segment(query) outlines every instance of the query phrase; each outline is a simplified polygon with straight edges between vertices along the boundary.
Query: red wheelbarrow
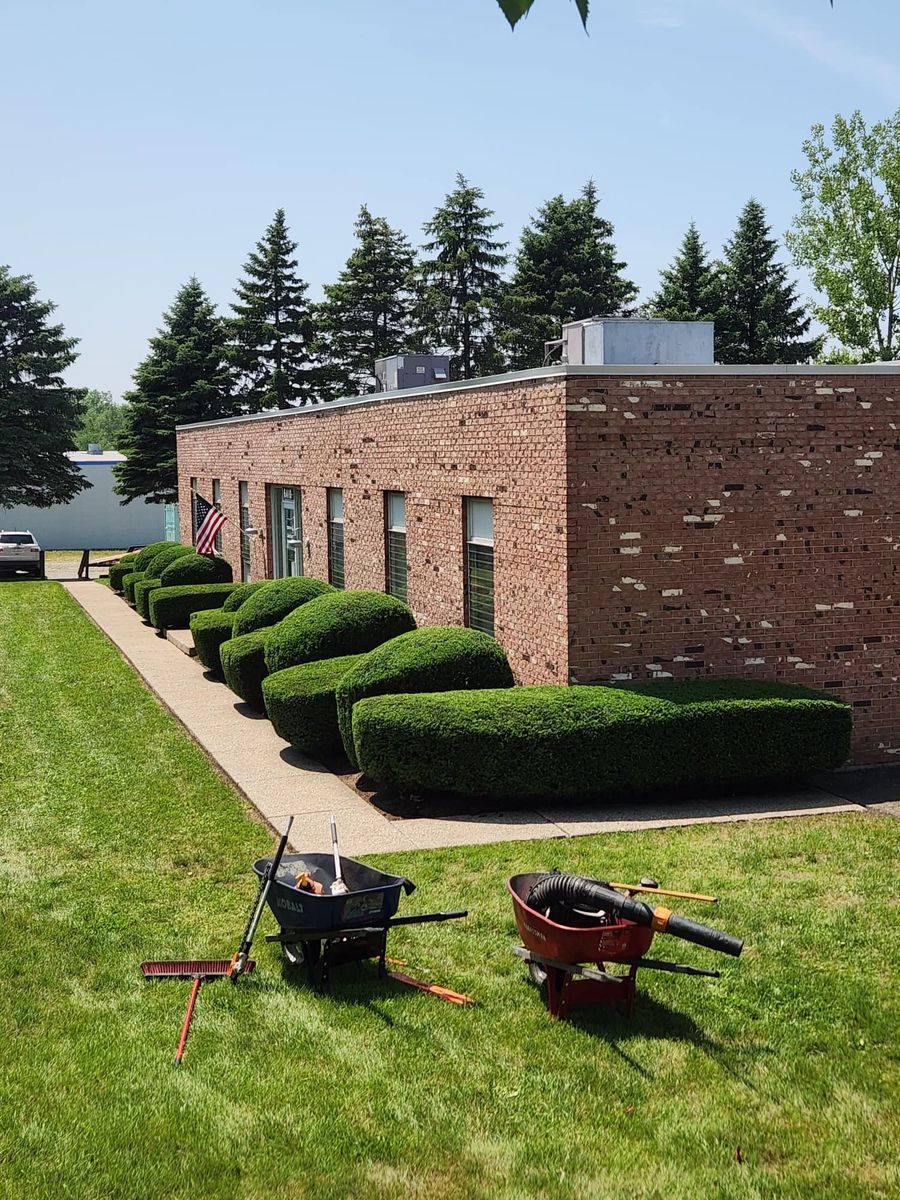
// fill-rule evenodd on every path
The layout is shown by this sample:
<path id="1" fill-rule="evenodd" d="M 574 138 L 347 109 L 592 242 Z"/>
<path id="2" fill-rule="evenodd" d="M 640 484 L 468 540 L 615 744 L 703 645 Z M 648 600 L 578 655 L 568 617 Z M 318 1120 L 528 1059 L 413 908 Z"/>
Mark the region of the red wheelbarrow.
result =
<path id="1" fill-rule="evenodd" d="M 527 963 L 532 979 L 544 989 L 549 1014 L 563 1020 L 573 1007 L 589 1004 L 620 1005 L 627 1017 L 633 1015 L 636 976 L 639 968 L 717 978 L 717 971 L 645 957 L 657 932 L 666 932 L 721 952 L 739 956 L 743 947 L 742 940 L 674 914 L 664 906 L 653 908 L 603 882 L 557 873 L 536 872 L 516 875 L 508 880 L 517 925 L 523 944 L 512 951 Z M 635 886 L 634 891 L 650 892 L 651 886 Z M 628 969 L 614 972 L 606 969 L 608 965 Z"/>

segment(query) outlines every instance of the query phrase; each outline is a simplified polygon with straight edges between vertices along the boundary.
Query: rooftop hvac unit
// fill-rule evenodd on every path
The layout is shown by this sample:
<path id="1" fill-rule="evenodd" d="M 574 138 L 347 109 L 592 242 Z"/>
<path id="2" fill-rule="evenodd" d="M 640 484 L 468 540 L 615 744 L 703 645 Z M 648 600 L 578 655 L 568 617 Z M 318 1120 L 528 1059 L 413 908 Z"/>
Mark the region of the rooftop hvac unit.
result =
<path id="1" fill-rule="evenodd" d="M 449 381 L 449 357 L 445 355 L 424 354 L 418 355 L 396 355 L 376 360 L 374 367 L 377 392 L 421 387 Z"/>
<path id="2" fill-rule="evenodd" d="M 714 321 L 673 321 L 651 318 L 593 317 L 563 325 L 562 334 L 563 361 L 571 365 L 637 365 L 712 364 L 714 360 Z"/>

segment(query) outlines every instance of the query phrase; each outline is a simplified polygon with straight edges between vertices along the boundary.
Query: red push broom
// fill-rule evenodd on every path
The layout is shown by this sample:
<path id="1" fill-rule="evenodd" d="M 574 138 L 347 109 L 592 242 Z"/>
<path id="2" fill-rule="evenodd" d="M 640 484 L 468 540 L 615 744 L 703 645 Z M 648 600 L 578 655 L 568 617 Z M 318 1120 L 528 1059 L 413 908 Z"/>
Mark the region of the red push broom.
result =
<path id="1" fill-rule="evenodd" d="M 235 982 L 243 974 L 252 972 L 256 963 L 248 957 L 272 881 L 276 875 L 286 847 L 293 820 L 292 815 L 288 819 L 274 856 L 260 881 L 259 890 L 238 950 L 231 959 L 145 961 L 140 966 L 145 979 L 170 979 L 193 980 L 193 985 L 188 1002 L 175 1059 L 176 1066 L 181 1064 L 200 987 L 203 982 L 227 978 Z"/>

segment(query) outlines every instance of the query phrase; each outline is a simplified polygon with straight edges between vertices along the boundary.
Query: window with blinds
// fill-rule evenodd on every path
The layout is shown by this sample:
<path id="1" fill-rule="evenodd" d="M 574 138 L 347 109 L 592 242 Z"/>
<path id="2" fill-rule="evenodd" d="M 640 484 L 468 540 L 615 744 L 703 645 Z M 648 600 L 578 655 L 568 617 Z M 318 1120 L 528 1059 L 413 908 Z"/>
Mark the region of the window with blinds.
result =
<path id="1" fill-rule="evenodd" d="M 401 492 L 386 492 L 384 497 L 385 509 L 385 548 L 386 592 L 406 602 L 407 599 L 407 563 L 405 494 Z"/>
<path id="2" fill-rule="evenodd" d="M 239 481 L 239 512 L 240 536 L 241 576 L 243 582 L 249 582 L 251 578 L 251 565 L 250 542 L 249 536 L 245 531 L 250 528 L 249 486 L 247 481 Z"/>
<path id="3" fill-rule="evenodd" d="M 212 501 L 214 505 L 221 506 L 222 491 L 220 479 L 212 479 Z M 221 554 L 223 545 L 222 540 L 222 532 L 221 528 L 216 534 L 214 541 L 214 549 L 216 553 Z"/>
<path id="4" fill-rule="evenodd" d="M 470 497 L 464 500 L 465 514 L 465 618 L 468 626 L 494 636 L 494 552 L 493 529 L 493 503 L 491 499 Z"/>
<path id="5" fill-rule="evenodd" d="M 328 566 L 329 582 L 334 586 L 342 589 L 345 585 L 344 526 L 344 509 L 342 488 L 328 488 L 327 492 L 328 514 Z"/>

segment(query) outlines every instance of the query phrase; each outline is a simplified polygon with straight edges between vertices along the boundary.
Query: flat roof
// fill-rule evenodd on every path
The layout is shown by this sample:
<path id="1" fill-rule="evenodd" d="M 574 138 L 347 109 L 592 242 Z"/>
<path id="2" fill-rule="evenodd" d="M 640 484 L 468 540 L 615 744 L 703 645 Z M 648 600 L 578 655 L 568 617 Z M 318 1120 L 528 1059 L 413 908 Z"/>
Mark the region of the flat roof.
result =
<path id="1" fill-rule="evenodd" d="M 264 420 L 277 420 L 314 415 L 340 408 L 371 405 L 432 395 L 497 387 L 524 381 L 572 377 L 622 377 L 640 379 L 691 376 L 701 377 L 718 376 L 795 376 L 818 378 L 863 375 L 900 375 L 900 361 L 864 364 L 787 364 L 731 365 L 707 364 L 559 365 L 512 372 L 491 376 L 433 384 L 412 388 L 390 390 L 287 408 L 176 426 L 177 431 Z"/>
<path id="2" fill-rule="evenodd" d="M 112 464 L 126 461 L 126 456 L 116 451 L 105 451 L 99 454 L 93 454 L 86 452 L 78 451 L 66 452 L 69 460 L 80 465 L 102 464 Z"/>

